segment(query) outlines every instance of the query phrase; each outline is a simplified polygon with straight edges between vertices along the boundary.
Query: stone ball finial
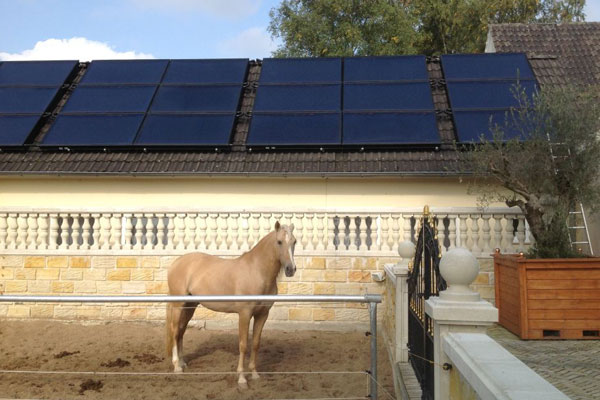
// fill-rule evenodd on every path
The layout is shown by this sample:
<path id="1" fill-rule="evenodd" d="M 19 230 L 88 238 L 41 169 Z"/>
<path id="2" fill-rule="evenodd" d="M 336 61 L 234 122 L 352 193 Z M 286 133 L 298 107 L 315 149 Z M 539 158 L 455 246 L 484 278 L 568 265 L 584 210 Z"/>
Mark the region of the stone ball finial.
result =
<path id="1" fill-rule="evenodd" d="M 479 272 L 479 264 L 475 256 L 469 250 L 459 247 L 450 250 L 442 256 L 439 266 L 440 273 L 449 287 L 440 293 L 440 298 L 444 298 L 449 300 L 468 301 L 479 299 L 479 294 L 472 291 L 469 286 L 476 278 Z"/>
<path id="2" fill-rule="evenodd" d="M 410 260 L 414 258 L 416 249 L 415 244 L 409 241 L 404 241 L 399 243 L 398 248 L 398 253 L 400 257 L 404 260 Z"/>

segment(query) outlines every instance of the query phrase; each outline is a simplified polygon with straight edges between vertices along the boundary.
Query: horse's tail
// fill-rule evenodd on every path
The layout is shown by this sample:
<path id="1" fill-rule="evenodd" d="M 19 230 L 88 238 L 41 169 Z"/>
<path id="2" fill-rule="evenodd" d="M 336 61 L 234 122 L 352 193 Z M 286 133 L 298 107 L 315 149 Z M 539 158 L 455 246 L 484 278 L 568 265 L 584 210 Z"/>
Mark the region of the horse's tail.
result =
<path id="1" fill-rule="evenodd" d="M 172 304 L 167 302 L 166 309 L 166 350 L 168 357 L 172 357 L 173 343 L 174 340 L 173 336 L 173 332 L 171 328 L 172 318 Z"/>

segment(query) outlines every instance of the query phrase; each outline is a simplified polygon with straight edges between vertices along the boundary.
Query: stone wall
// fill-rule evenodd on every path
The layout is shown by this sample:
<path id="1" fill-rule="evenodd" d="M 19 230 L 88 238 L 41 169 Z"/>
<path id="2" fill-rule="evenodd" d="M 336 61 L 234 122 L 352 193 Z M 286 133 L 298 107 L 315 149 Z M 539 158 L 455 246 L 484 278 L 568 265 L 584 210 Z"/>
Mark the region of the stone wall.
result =
<path id="1" fill-rule="evenodd" d="M 168 267 L 176 257 L 171 256 L 29 256 L 12 255 L 0 257 L 0 294 L 54 295 L 146 295 L 167 294 L 166 272 Z M 337 294 L 350 295 L 370 293 L 380 294 L 384 292 L 384 284 L 372 281 L 371 273 L 382 269 L 385 263 L 395 262 L 395 259 L 376 257 L 296 257 L 297 273 L 291 278 L 280 276 L 278 286 L 280 294 Z M 136 320 L 163 321 L 165 317 L 165 305 L 161 303 L 131 304 L 30 303 L 14 304 L 0 303 L 0 318 L 80 320 L 101 321 Z M 303 324 L 312 327 L 363 327 L 368 324 L 369 316 L 365 305 L 355 304 L 306 303 L 302 304 L 283 303 L 273 307 L 269 318 L 271 322 Z M 200 306 L 194 316 L 196 323 L 215 328 L 237 326 L 237 315 L 216 313 Z"/>

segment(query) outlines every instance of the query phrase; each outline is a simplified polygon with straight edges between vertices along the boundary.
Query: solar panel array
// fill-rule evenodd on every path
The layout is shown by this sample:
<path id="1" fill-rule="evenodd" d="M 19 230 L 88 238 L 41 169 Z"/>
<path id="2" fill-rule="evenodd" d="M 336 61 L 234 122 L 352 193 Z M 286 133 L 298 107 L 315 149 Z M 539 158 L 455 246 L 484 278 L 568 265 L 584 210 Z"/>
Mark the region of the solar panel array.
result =
<path id="1" fill-rule="evenodd" d="M 93 61 L 42 142 L 44 146 L 225 146 L 229 144 L 248 63 L 248 59 L 230 59 L 226 60 L 157 60 Z"/>
<path id="2" fill-rule="evenodd" d="M 479 142 L 481 135 L 490 140 L 492 136 L 490 128 L 495 125 L 503 126 L 506 114 L 511 108 L 520 107 L 517 92 L 523 90 L 530 101 L 537 88 L 535 78 L 525 54 L 495 54 L 443 55 L 441 58 L 459 142 Z M 519 133 L 509 128 L 503 139 L 518 137 Z"/>
<path id="3" fill-rule="evenodd" d="M 259 76 L 246 144 L 258 148 L 289 148 L 415 146 L 438 145 L 440 141 L 425 56 L 380 57 L 265 59 Z M 68 147 L 227 147 L 231 145 L 236 116 L 239 111 L 249 65 L 248 59 L 223 59 L 219 60 L 105 60 L 92 62 L 78 75 L 82 78 L 75 85 L 47 131 L 37 139 L 45 148 Z M 513 93 L 516 82 L 530 96 L 538 88 L 525 54 L 479 54 L 475 55 L 444 55 L 441 60 L 459 142 L 477 141 L 482 134 L 489 136 L 490 120 L 501 125 L 507 110 L 518 105 Z M 30 142 L 40 129 L 44 113 L 54 112 L 56 104 L 79 71 L 77 61 L 46 61 L 42 62 L 0 62 L 0 147 L 18 147 Z M 518 133 L 508 132 L 509 137 Z"/>
<path id="4" fill-rule="evenodd" d="M 50 111 L 51 105 L 56 101 L 62 85 L 73 72 L 78 63 L 77 61 L 40 61 L 36 62 L 0 62 L 0 146 L 23 146 L 36 126 L 40 123 L 41 118 L 44 113 Z"/>
<path id="5" fill-rule="evenodd" d="M 349 145 L 395 145 L 439 143 L 430 86 L 424 56 L 298 59 L 266 59 L 263 64 L 247 144 L 256 146 Z"/>

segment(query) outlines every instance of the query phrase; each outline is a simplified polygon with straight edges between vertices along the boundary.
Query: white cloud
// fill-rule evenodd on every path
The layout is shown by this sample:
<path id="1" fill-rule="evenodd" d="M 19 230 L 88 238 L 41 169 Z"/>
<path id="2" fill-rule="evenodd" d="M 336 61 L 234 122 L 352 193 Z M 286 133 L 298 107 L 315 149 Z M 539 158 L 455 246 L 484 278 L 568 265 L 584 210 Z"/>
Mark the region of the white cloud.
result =
<path id="1" fill-rule="evenodd" d="M 263 27 L 252 27 L 239 33 L 234 37 L 223 40 L 218 43 L 218 50 L 223 57 L 236 57 L 261 58 L 270 57 L 272 51 L 274 51 L 277 47 L 276 43 L 272 41 L 270 36 Z"/>
<path id="2" fill-rule="evenodd" d="M 8 61 L 23 60 L 66 60 L 73 59 L 82 61 L 86 61 L 102 59 L 125 59 L 154 58 L 151 54 L 139 53 L 132 51 L 119 52 L 113 49 L 109 44 L 102 42 L 90 40 L 82 37 L 74 37 L 69 39 L 49 39 L 37 42 L 32 49 L 25 50 L 20 53 L 12 53 L 0 52 L 0 60 Z"/>
<path id="3" fill-rule="evenodd" d="M 207 13 L 212 15 L 229 19 L 236 19 L 249 16 L 255 14 L 259 8 L 262 0 L 171 0 L 167 1 L 163 0 L 132 0 L 139 8 L 150 8 L 159 9 L 165 11 L 188 12 L 198 12 Z"/>

